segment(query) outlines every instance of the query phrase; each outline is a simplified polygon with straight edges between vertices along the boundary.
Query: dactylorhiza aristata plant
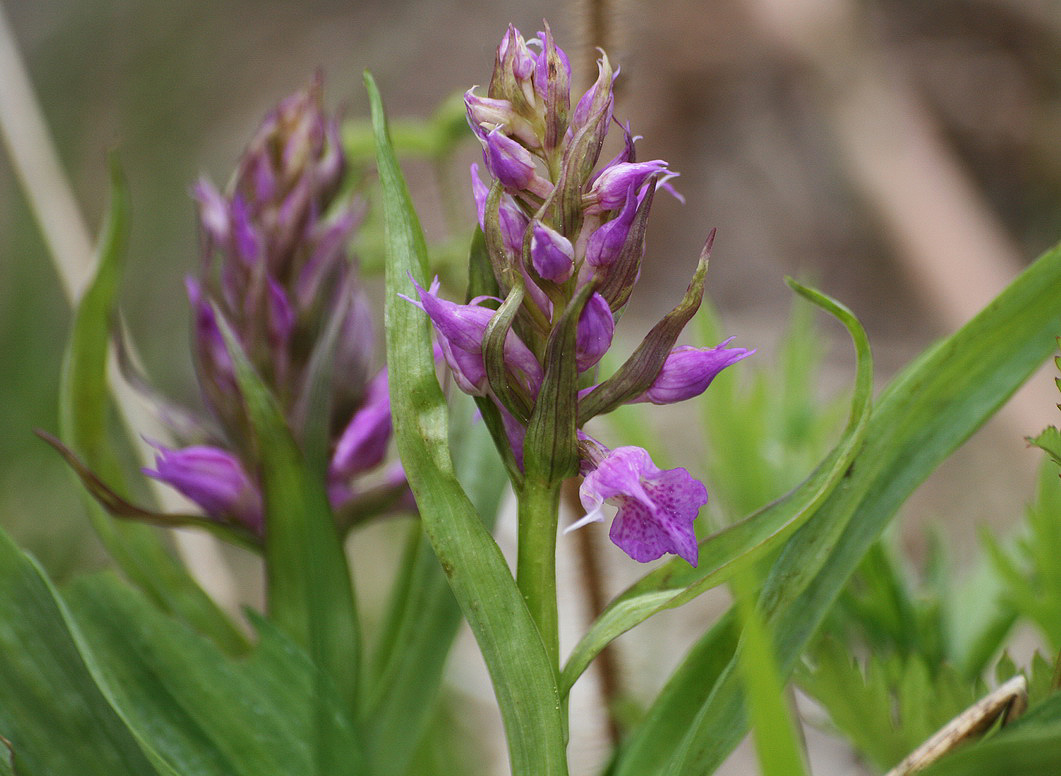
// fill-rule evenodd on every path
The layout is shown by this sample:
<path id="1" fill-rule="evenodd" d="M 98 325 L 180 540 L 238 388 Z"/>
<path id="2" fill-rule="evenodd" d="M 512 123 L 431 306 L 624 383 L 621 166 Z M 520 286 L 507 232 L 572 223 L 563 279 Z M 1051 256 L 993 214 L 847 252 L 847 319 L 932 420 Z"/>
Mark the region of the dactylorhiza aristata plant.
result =
<path id="1" fill-rule="evenodd" d="M 289 428 L 301 443 L 316 432 L 327 436 L 327 486 L 330 503 L 343 530 L 378 513 L 409 506 L 407 486 L 399 465 L 384 473 L 371 487 L 362 486 L 361 477 L 382 464 L 392 432 L 386 370 L 375 366 L 373 317 L 346 246 L 361 217 L 364 205 L 343 191 L 345 164 L 336 121 L 324 114 L 320 77 L 305 88 L 284 99 L 264 120 L 242 157 L 224 194 L 204 178 L 192 190 L 198 207 L 202 247 L 200 274 L 185 281 L 194 317 L 193 358 L 207 415 L 163 410 L 179 442 L 176 448 L 157 443 L 154 467 L 143 473 L 170 486 L 198 505 L 215 525 L 252 544 L 261 542 L 266 529 L 259 472 L 261 461 L 248 411 L 219 322 L 226 322 L 237 344 L 278 404 Z"/>
<path id="2" fill-rule="evenodd" d="M 419 304 L 432 320 L 442 354 L 458 386 L 467 393 L 488 399 L 499 417 L 507 443 L 502 445 L 517 486 L 533 476 L 548 487 L 577 472 L 584 476 L 579 495 L 587 514 L 567 531 L 604 519 L 603 504 L 618 506 L 610 531 L 611 540 L 636 561 L 648 562 L 672 552 L 696 566 L 699 552 L 693 522 L 708 499 L 707 488 L 682 468 L 659 470 L 644 449 L 629 446 L 610 449 L 581 430 L 586 422 L 625 403 L 673 404 L 700 395 L 720 371 L 754 352 L 724 344 L 711 348 L 675 347 L 676 339 L 701 302 L 709 241 L 684 300 L 656 326 L 616 374 L 598 383 L 595 367 L 611 345 L 614 329 L 640 275 L 647 221 L 655 193 L 675 177 L 664 160 L 635 161 L 635 140 L 628 126 L 618 125 L 624 140 L 622 152 L 602 166 L 596 165 L 613 120 L 613 81 L 618 74 L 602 51 L 596 83 L 571 106 L 571 65 L 548 29 L 529 42 L 511 26 L 499 47 L 486 97 L 469 90 L 465 96 L 469 124 L 482 145 L 485 171 L 472 164 L 472 188 L 495 287 L 461 305 L 439 297 L 437 283 L 427 290 L 418 286 Z"/>

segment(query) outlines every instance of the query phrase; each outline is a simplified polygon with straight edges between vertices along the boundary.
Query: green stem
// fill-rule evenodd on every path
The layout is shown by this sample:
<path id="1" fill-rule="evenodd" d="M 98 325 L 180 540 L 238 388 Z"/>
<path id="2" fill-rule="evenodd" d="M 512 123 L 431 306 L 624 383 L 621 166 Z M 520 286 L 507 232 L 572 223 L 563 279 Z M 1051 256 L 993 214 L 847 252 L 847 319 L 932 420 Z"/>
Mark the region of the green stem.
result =
<path id="1" fill-rule="evenodd" d="M 554 670 L 559 671 L 558 622 L 556 588 L 556 542 L 560 493 L 560 484 L 550 485 L 527 478 L 519 498 L 518 519 L 517 584 L 538 627 Z"/>

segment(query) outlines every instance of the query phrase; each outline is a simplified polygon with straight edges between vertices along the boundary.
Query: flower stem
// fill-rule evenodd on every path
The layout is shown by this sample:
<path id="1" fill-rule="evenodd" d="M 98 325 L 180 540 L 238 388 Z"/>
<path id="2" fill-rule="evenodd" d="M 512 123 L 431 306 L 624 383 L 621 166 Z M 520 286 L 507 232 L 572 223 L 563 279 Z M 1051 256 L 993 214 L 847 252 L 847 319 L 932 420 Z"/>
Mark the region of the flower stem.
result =
<path id="1" fill-rule="evenodd" d="M 518 518 L 517 584 L 537 625 L 553 668 L 559 672 L 558 620 L 556 590 L 556 540 L 560 491 L 560 484 L 551 485 L 527 478 L 519 498 Z"/>

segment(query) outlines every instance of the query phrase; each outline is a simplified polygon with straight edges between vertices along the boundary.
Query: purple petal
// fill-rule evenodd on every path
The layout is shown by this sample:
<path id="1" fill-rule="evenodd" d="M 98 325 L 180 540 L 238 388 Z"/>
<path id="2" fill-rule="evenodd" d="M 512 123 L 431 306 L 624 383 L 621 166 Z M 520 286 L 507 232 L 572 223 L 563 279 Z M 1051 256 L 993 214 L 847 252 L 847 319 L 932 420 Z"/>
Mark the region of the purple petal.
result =
<path id="1" fill-rule="evenodd" d="M 330 473 L 333 478 L 346 479 L 377 466 L 385 456 L 392 429 L 386 370 L 381 370 L 369 385 L 364 402 L 354 415 L 338 441 L 330 465 Z"/>
<path id="2" fill-rule="evenodd" d="M 639 190 L 649 177 L 667 171 L 667 163 L 661 159 L 645 162 L 619 162 L 603 169 L 591 189 L 590 195 L 596 197 L 601 210 L 613 210 L 624 205 L 628 197 L 630 189 Z"/>
<path id="3" fill-rule="evenodd" d="M 495 128 L 486 136 L 484 158 L 486 164 L 491 173 L 507 187 L 517 189 L 527 188 L 535 176 L 534 158 L 527 149 Z"/>
<path id="4" fill-rule="evenodd" d="M 629 403 L 648 402 L 656 404 L 670 404 L 698 396 L 705 391 L 715 377 L 725 368 L 751 355 L 756 351 L 742 348 L 725 348 L 731 338 L 713 348 L 698 348 L 687 346 L 673 348 L 667 357 L 660 372 L 648 390 Z"/>
<path id="5" fill-rule="evenodd" d="M 522 254 L 524 233 L 529 221 L 510 194 L 504 193 L 501 197 L 499 205 L 499 218 L 503 244 L 508 251 L 517 256 Z M 472 163 L 471 172 L 473 197 L 476 204 L 477 216 L 480 227 L 485 230 L 485 207 L 489 192 L 488 187 L 480 180 L 478 164 Z"/>
<path id="6" fill-rule="evenodd" d="M 534 268 L 542 278 L 559 283 L 566 281 L 572 273 L 574 252 L 571 242 L 558 232 L 538 221 L 534 221 L 531 242 L 531 257 Z"/>
<path id="7" fill-rule="evenodd" d="M 622 210 L 617 217 L 607 222 L 594 231 L 589 238 L 586 251 L 586 262 L 593 267 L 609 266 L 615 261 L 625 243 L 637 211 L 638 199 L 633 188 L 627 191 L 626 201 Z"/>
<path id="8" fill-rule="evenodd" d="M 496 311 L 474 304 L 461 305 L 437 297 L 438 282 L 437 278 L 428 291 L 413 282 L 419 296 L 419 306 L 428 314 L 439 336 L 439 343 L 444 357 L 462 390 L 473 395 L 485 395 L 488 388 L 482 351 L 482 341 L 487 326 Z M 532 395 L 536 395 L 542 381 L 542 369 L 532 351 L 512 331 L 505 339 L 504 354 L 506 366 Z"/>
<path id="9" fill-rule="evenodd" d="M 614 317 L 606 298 L 595 292 L 587 302 L 580 316 L 576 333 L 576 356 L 577 368 L 579 372 L 587 370 L 598 362 L 611 345 L 615 324 Z"/>
<path id="10" fill-rule="evenodd" d="M 692 525 L 700 509 L 708 500 L 707 489 L 684 469 L 661 470 L 653 464 L 647 451 L 636 447 L 619 447 L 607 454 L 585 478 L 580 489 L 580 499 L 590 518 L 597 514 L 605 501 L 619 506 L 609 533 L 611 540 L 633 559 L 643 563 L 654 560 L 667 553 L 677 554 L 695 567 L 698 560 L 698 546 Z"/>
<path id="11" fill-rule="evenodd" d="M 212 518 L 236 522 L 260 534 L 263 526 L 263 514 L 260 494 L 245 472 L 238 458 L 225 450 L 208 446 L 193 446 L 178 450 L 157 446 L 154 470 L 145 468 L 143 473 L 172 487 L 197 504 Z"/>
<path id="12" fill-rule="evenodd" d="M 231 206 L 233 234 L 237 254 L 245 266 L 251 266 L 257 264 L 261 259 L 261 241 L 251 220 L 251 215 L 246 201 L 237 194 L 233 199 Z"/>

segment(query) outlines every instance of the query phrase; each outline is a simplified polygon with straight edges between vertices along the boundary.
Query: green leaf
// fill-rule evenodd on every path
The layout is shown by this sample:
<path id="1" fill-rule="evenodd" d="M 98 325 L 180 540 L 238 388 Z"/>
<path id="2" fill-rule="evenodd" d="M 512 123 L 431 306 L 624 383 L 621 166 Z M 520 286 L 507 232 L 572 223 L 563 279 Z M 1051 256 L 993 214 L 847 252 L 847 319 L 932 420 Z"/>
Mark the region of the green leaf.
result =
<path id="1" fill-rule="evenodd" d="M 254 442 L 260 462 L 260 477 L 264 499 L 266 532 L 265 547 L 267 602 L 270 619 L 308 652 L 322 674 L 333 682 L 350 710 L 356 709 L 358 675 L 360 668 L 360 634 L 350 571 L 326 491 L 326 482 L 305 459 L 286 424 L 281 408 L 254 369 L 221 311 L 214 311 L 255 437 Z M 322 708 L 320 774 L 330 774 L 336 755 Z"/>
<path id="2" fill-rule="evenodd" d="M 271 623 L 255 617 L 261 640 L 247 659 L 229 659 L 209 642 L 149 606 L 140 596 L 109 574 L 80 578 L 64 596 L 96 665 L 96 675 L 131 728 L 180 776 L 279 776 L 320 773 L 316 743 L 322 718 L 329 726 L 334 758 L 329 774 L 363 774 L 356 732 L 331 684 L 320 682 L 320 673 L 307 656 Z"/>
<path id="3" fill-rule="evenodd" d="M 398 298 L 398 293 L 413 294 L 409 274 L 424 282 L 427 249 L 388 135 L 381 99 L 371 75 L 365 74 L 371 105 L 377 145 L 377 163 L 382 189 L 387 242 L 386 303 L 387 356 L 396 439 L 402 462 L 417 501 L 425 531 L 478 642 L 492 678 L 508 739 L 512 773 L 518 776 L 561 775 L 567 772 L 559 693 L 543 643 L 501 553 L 456 478 L 449 452 L 446 404 L 436 377 L 427 318 L 416 307 Z"/>
<path id="4" fill-rule="evenodd" d="M 1053 350 L 1053 338 L 1061 327 L 1061 307 L 1057 303 L 1057 288 L 1061 287 L 1061 249 L 1055 248 L 1040 258 L 965 327 L 918 358 L 893 381 L 881 397 L 871 419 L 864 446 L 843 486 L 832 494 L 813 519 L 796 534 L 775 563 L 763 592 L 764 611 L 777 640 L 778 661 L 783 675 L 790 671 L 866 551 L 914 488 L 1009 397 Z M 712 772 L 739 741 L 746 727 L 742 689 L 732 669 L 723 673 L 689 730 L 681 748 L 657 772 L 677 776 Z M 650 729 L 636 735 L 652 735 Z"/>
<path id="5" fill-rule="evenodd" d="M 81 638 L 71 626 L 68 612 L 37 563 L 20 552 L 5 534 L 0 531 L 0 734 L 9 740 L 20 776 L 71 774 L 87 776 L 147 776 L 164 773 L 157 770 L 94 679 Z"/>
<path id="6" fill-rule="evenodd" d="M 693 569 L 680 559 L 666 563 L 644 577 L 613 600 L 573 650 L 562 672 L 561 689 L 565 695 L 590 662 L 610 641 L 659 611 L 679 606 L 729 579 L 735 574 L 779 547 L 796 529 L 810 518 L 845 476 L 863 440 L 868 422 L 872 384 L 872 359 L 864 330 L 849 310 L 823 295 L 791 282 L 796 291 L 837 317 L 847 328 L 854 342 L 857 356 L 856 383 L 849 422 L 845 433 L 832 452 L 804 482 L 785 497 L 743 520 L 701 541 L 699 566 Z"/>
<path id="7" fill-rule="evenodd" d="M 771 637 L 756 607 L 753 570 L 747 570 L 735 578 L 731 586 L 736 597 L 736 606 L 743 628 L 741 643 L 737 655 L 741 676 L 749 698 L 750 716 L 756 750 L 761 772 L 773 776 L 807 776 L 806 756 L 798 740 L 797 731 L 784 682 L 780 677 L 772 650 Z"/>
<path id="8" fill-rule="evenodd" d="M 111 168 L 111 202 L 97 250 L 97 269 L 95 277 L 79 303 L 62 372 L 60 391 L 60 420 L 62 441 L 103 481 L 115 484 L 122 482 L 122 470 L 109 444 L 107 430 L 108 392 L 106 362 L 128 233 L 129 201 L 125 184 L 115 161 Z M 172 612 L 212 638 L 234 655 L 248 648 L 246 639 L 167 550 L 157 529 L 141 524 L 113 519 L 94 502 L 86 500 L 89 518 L 107 550 L 120 569 L 164 611 Z"/>
<path id="9" fill-rule="evenodd" d="M 1029 443 L 1039 447 L 1043 450 L 1048 453 L 1056 465 L 1061 466 L 1061 431 L 1056 427 L 1048 427 L 1041 432 L 1036 438 L 1028 437 Z"/>
<path id="10" fill-rule="evenodd" d="M 419 521 L 411 528 L 402 565 L 368 677 L 368 699 L 363 703 L 369 771 L 376 776 L 398 776 L 407 772 L 429 726 L 438 715 L 437 703 L 444 666 L 460 622 L 460 610 L 429 543 L 424 537 Z M 506 481 L 503 467 L 482 424 L 473 423 L 474 402 L 459 394 L 450 438 L 458 474 L 479 514 L 490 516 L 490 524 L 497 512 Z"/>

